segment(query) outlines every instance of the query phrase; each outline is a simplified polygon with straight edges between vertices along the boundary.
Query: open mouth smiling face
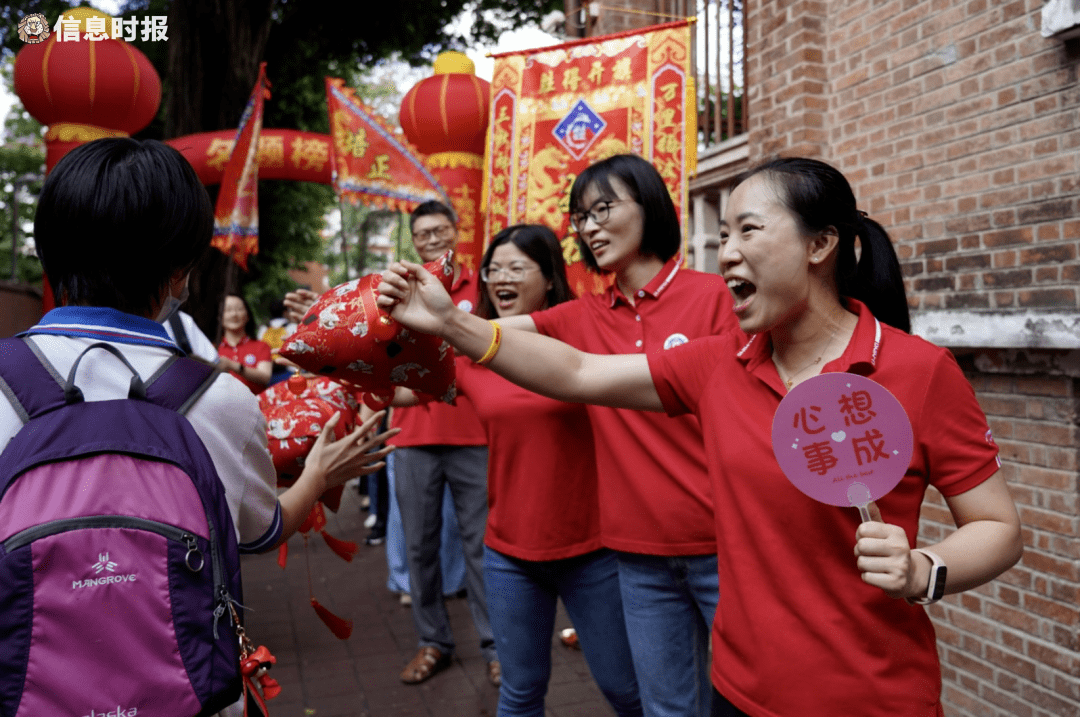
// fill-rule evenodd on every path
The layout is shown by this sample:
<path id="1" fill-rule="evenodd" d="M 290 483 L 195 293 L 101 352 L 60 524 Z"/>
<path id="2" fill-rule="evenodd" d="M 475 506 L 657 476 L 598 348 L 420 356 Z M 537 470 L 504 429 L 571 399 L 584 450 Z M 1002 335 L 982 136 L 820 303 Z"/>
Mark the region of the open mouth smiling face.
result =
<path id="1" fill-rule="evenodd" d="M 539 265 L 513 243 L 508 241 L 496 247 L 488 264 L 484 269 L 487 293 L 499 316 L 504 317 L 530 313 L 545 307 L 551 284 L 544 276 Z"/>
<path id="2" fill-rule="evenodd" d="M 808 270 L 809 261 L 808 244 L 791 212 L 782 204 L 768 179 L 758 174 L 733 190 L 721 227 L 720 269 L 733 301 L 733 309 L 744 332 L 751 333 L 765 331 L 781 322 L 806 299 L 810 280 Z"/>

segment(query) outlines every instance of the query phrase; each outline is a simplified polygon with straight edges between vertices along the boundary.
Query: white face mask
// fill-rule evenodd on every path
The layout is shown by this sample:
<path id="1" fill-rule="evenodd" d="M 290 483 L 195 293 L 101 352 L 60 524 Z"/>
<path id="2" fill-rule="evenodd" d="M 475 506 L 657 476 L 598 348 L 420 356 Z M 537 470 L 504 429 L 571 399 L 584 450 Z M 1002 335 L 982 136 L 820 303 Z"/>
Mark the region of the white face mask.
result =
<path id="1" fill-rule="evenodd" d="M 170 294 L 167 296 L 156 319 L 158 323 L 164 324 L 178 311 L 180 307 L 189 297 L 188 277 L 185 281 L 180 297 L 175 297 Z"/>

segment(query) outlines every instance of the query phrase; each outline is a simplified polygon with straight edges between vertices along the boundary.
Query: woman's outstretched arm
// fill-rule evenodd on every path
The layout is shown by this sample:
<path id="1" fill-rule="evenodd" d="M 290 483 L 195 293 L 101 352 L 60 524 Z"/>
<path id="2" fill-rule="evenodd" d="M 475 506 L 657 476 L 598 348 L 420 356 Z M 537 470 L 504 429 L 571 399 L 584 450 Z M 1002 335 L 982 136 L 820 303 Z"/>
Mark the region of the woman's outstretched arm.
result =
<path id="1" fill-rule="evenodd" d="M 419 265 L 408 263 L 394 263 L 383 275 L 383 282 L 378 286 L 380 307 L 390 310 L 394 319 L 415 330 L 437 335 L 445 339 L 459 351 L 477 361 L 495 349 L 494 357 L 487 364 L 490 369 L 528 390 L 559 400 L 645 410 L 662 411 L 663 407 L 654 386 L 645 355 L 640 354 L 604 356 L 584 353 L 557 340 L 534 333 L 506 328 L 499 331 L 502 337 L 497 340 L 493 323 L 457 309 L 439 281 Z"/>

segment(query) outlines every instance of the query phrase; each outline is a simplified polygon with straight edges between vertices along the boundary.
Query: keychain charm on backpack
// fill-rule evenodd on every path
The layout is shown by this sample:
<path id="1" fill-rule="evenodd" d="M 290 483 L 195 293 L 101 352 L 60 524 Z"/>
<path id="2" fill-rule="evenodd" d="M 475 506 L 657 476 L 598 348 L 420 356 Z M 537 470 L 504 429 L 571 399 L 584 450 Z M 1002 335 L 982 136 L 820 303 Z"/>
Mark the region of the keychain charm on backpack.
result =
<path id="1" fill-rule="evenodd" d="M 263 717 L 270 717 L 264 701 L 278 697 L 281 691 L 279 683 L 267 673 L 269 669 L 277 660 L 264 645 L 255 648 L 240 622 L 234 606 L 230 604 L 233 620 L 236 625 L 236 633 L 239 642 L 240 656 L 240 671 L 243 681 L 244 717 L 255 717 L 248 712 L 253 702 Z M 255 685 L 256 680 L 259 684 Z"/>

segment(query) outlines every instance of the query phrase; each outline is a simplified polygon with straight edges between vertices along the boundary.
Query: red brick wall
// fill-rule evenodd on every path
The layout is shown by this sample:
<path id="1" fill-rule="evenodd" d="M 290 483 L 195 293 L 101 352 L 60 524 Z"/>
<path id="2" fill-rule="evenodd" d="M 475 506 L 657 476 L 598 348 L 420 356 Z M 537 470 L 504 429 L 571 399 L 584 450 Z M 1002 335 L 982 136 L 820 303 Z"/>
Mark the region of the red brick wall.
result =
<path id="1" fill-rule="evenodd" d="M 913 309 L 1077 308 L 1077 281 L 1080 277 L 1077 248 L 1080 231 L 1080 97 L 1077 43 L 1043 39 L 1039 33 L 1041 1 L 865 0 L 850 2 L 835 0 L 828 4 L 829 147 L 823 154 L 841 168 L 853 182 L 864 209 L 890 229 L 898 244 Z"/>
<path id="2" fill-rule="evenodd" d="M 1080 487 L 1077 475 L 1077 414 L 1080 396 L 1075 378 L 968 372 L 1002 453 L 1002 472 L 1009 483 L 1023 523 L 1025 554 L 1020 564 L 991 583 L 963 594 L 950 596 L 929 609 L 937 630 L 944 682 L 943 694 L 949 716 L 1042 717 L 1080 715 L 1080 537 Z M 954 528 L 942 496 L 932 489 L 924 505 L 920 541 L 938 542 Z"/>
<path id="3" fill-rule="evenodd" d="M 1080 41 L 1046 40 L 1039 35 L 1041 1 L 943 0 L 749 0 L 746 19 L 750 162 L 777 154 L 819 157 L 840 167 L 852 182 L 862 208 L 888 227 L 897 243 L 912 307 L 918 312 L 943 309 L 1013 312 L 1040 308 L 1074 316 L 1080 272 Z M 1002 450 L 1003 469 L 1021 513 L 1026 551 L 1021 563 L 994 582 L 931 607 L 942 657 L 946 714 L 950 717 L 1080 717 L 1080 486 L 1078 482 L 1078 395 L 1075 377 L 1025 374 L 1009 367 L 982 373 L 970 357 L 964 362 Z M 920 542 L 935 542 L 953 527 L 942 497 L 933 492 L 925 504 Z"/>
<path id="4" fill-rule="evenodd" d="M 747 2 L 746 18 L 748 126 L 750 163 L 778 154 L 824 158 L 829 136 L 827 131 L 829 79 L 825 56 L 828 38 L 826 2 L 811 0 L 797 0 L 793 2 L 759 2 Z"/>

